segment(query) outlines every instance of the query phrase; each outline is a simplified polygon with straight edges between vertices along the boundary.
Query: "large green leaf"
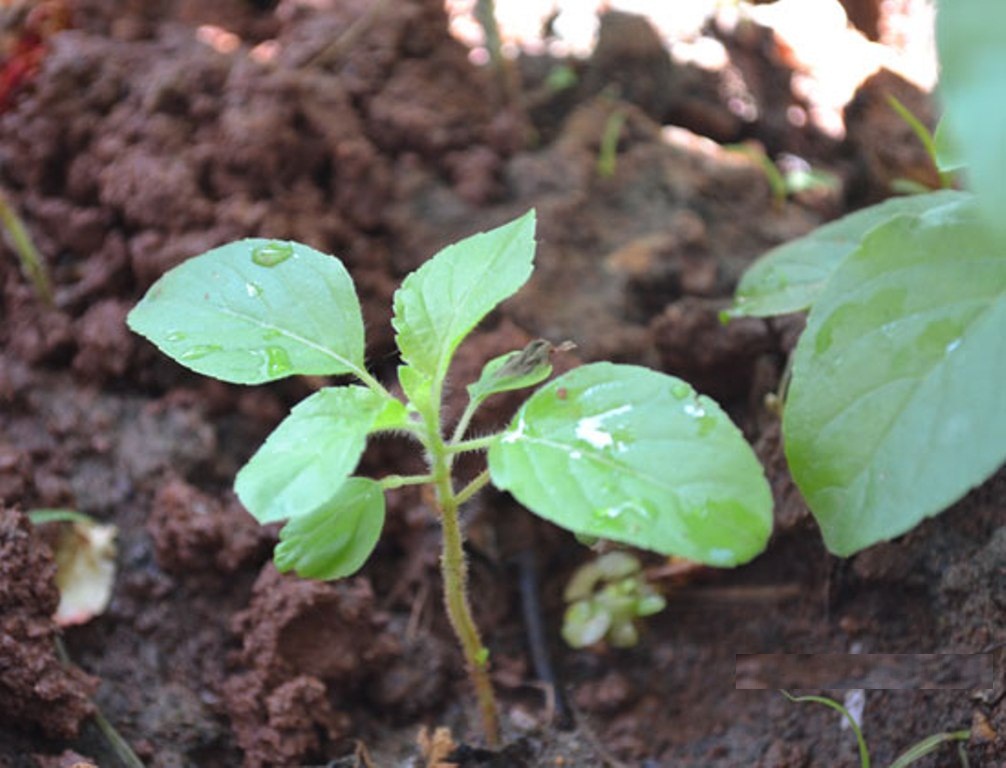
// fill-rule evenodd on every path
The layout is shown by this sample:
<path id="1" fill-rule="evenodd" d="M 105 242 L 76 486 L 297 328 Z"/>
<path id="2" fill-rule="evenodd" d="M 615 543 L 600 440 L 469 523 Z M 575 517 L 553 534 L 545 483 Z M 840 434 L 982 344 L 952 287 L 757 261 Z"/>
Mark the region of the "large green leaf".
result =
<path id="1" fill-rule="evenodd" d="M 929 216 L 899 218 L 873 231 L 857 251 L 841 265 L 811 311 L 805 332 L 797 347 L 783 425 L 787 455 L 792 474 L 821 526 L 829 550 L 843 556 L 907 531 L 925 517 L 938 513 L 996 470 L 1006 456 L 1006 255 L 984 235 L 975 209 L 936 219 Z"/>
<path id="2" fill-rule="evenodd" d="M 538 390 L 522 407 L 507 430 L 488 452 L 492 482 L 508 491 L 532 511 L 576 533 L 606 538 L 667 554 L 674 554 L 717 566 L 730 566 L 748 561 L 764 549 L 771 527 L 772 497 L 758 460 L 742 435 L 712 399 L 698 395 L 681 380 L 645 368 L 598 362 L 573 370 Z"/>
<path id="3" fill-rule="evenodd" d="M 293 570 L 301 577 L 327 580 L 341 578 L 356 572 L 365 562 L 375 547 L 383 527 L 385 516 L 385 502 L 381 486 L 373 480 L 355 477 L 347 480 L 330 500 L 308 514 L 290 520 L 280 531 L 280 541 L 275 549 L 274 560 L 278 570 L 282 572 Z"/>
<path id="4" fill-rule="evenodd" d="M 395 429 L 405 422 L 405 409 L 401 402 L 384 398 L 364 387 L 348 386 L 322 389 L 298 404 L 273 432 L 236 477 L 235 490 L 243 504 L 260 523 L 267 523 L 306 515 L 330 499 L 357 465 L 369 432 L 379 429 Z"/>
<path id="5" fill-rule="evenodd" d="M 1003 98 L 1003 84 L 1006 80 L 1006 4 L 1000 0 L 943 0 L 939 5 L 937 20 L 937 39 L 941 71 L 940 91 L 946 106 L 945 118 L 952 142 L 959 149 L 973 189 L 979 198 L 987 220 L 997 227 L 1001 236 L 1006 232 L 1006 218 L 1002 215 L 1006 207 L 1006 102 Z"/>
<path id="6" fill-rule="evenodd" d="M 734 307 L 728 312 L 732 316 L 771 316 L 804 310 L 811 306 L 840 263 L 857 248 L 866 234 L 875 227 L 901 214 L 921 212 L 950 205 L 959 205 L 971 198 L 968 194 L 954 191 L 940 191 L 927 194 L 895 198 L 848 215 L 818 228 L 806 236 L 772 249 L 755 261 L 743 276 L 737 288 Z"/>
<path id="7" fill-rule="evenodd" d="M 161 277 L 128 316 L 128 325 L 178 362 L 199 373 L 233 383 L 257 384 L 296 374 L 326 375 L 356 372 L 364 367 L 364 328 L 359 304 L 351 278 L 340 261 L 299 243 L 248 239 L 221 246 L 184 262 Z"/>
<path id="8" fill-rule="evenodd" d="M 510 223 L 485 233 L 480 233 L 445 248 L 407 277 L 395 294 L 393 324 L 397 333 L 396 339 L 404 360 L 418 372 L 437 381 L 445 375 L 452 355 L 460 341 L 496 306 L 519 289 L 531 275 L 534 252 L 535 215 L 533 210 Z"/>

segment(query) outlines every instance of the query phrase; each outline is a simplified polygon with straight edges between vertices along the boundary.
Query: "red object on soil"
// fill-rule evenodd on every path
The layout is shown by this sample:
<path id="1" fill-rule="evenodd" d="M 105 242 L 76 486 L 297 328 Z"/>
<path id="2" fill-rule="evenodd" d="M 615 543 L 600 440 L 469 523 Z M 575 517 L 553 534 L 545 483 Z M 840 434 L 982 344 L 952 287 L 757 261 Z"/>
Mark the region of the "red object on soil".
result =
<path id="1" fill-rule="evenodd" d="M 3 41 L 3 57 L 0 66 L 0 112 L 6 111 L 11 105 L 17 90 L 37 72 L 48 49 L 48 40 L 53 34 L 70 27 L 70 12 L 63 0 L 40 3 L 27 12 L 22 26 L 8 33 Z"/>

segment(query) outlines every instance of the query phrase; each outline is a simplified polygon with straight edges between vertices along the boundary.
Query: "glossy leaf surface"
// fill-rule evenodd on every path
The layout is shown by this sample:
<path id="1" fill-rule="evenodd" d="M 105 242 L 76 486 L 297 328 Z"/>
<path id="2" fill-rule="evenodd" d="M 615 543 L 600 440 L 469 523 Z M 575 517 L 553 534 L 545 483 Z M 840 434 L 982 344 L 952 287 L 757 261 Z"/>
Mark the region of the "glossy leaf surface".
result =
<path id="1" fill-rule="evenodd" d="M 665 554 L 676 554 L 711 565 L 732 566 L 749 560 L 764 549 L 771 527 L 772 498 L 760 465 L 749 445 L 717 404 L 679 379 L 637 366 L 597 363 L 577 368 L 542 387 L 522 407 L 507 430 L 488 452 L 492 481 L 537 514 L 573 532 L 618 541 Z"/>
<path id="2" fill-rule="evenodd" d="M 199 373 L 232 383 L 257 384 L 297 374 L 323 375 L 355 372 L 364 367 L 364 331 L 360 307 L 352 280 L 340 260 L 295 242 L 248 239 L 221 246 L 184 262 L 161 277 L 128 316 L 128 325 L 179 363 Z"/>
<path id="3" fill-rule="evenodd" d="M 405 361 L 418 372 L 433 379 L 440 379 L 445 375 L 451 358 L 458 344 L 492 309 L 519 289 L 531 275 L 534 252 L 535 213 L 531 211 L 514 221 L 493 230 L 464 239 L 443 249 L 406 278 L 395 294 L 393 323 L 399 348 Z"/>
<path id="4" fill-rule="evenodd" d="M 783 425 L 787 456 L 792 474 L 821 526 L 828 548 L 843 556 L 905 532 L 926 517 L 941 511 L 995 471 L 1006 457 L 1006 257 L 982 231 L 976 211 L 958 210 L 951 216 L 901 217 L 871 232 L 860 249 L 843 262 L 810 313 L 807 328 L 797 347 Z"/>
<path id="5" fill-rule="evenodd" d="M 299 403 L 271 434 L 251 459 L 239 472 L 235 484 L 235 491 L 249 512 L 262 524 L 306 515 L 328 501 L 355 468 L 371 431 L 392 428 L 404 417 L 404 407 L 398 400 L 388 400 L 359 385 L 323 389 Z"/>
<path id="6" fill-rule="evenodd" d="M 856 212 L 818 228 L 807 235 L 770 250 L 756 261 L 744 274 L 737 288 L 734 307 L 728 312 L 732 316 L 772 316 L 805 310 L 812 305 L 840 263 L 857 248 L 868 232 L 880 224 L 906 213 L 918 213 L 945 206 L 961 204 L 972 197 L 966 193 L 951 191 L 940 191 L 927 194 L 895 198 Z"/>
<path id="7" fill-rule="evenodd" d="M 333 498 L 308 514 L 290 520 L 280 531 L 280 541 L 275 550 L 274 560 L 278 570 L 284 572 L 292 570 L 302 577 L 325 580 L 341 578 L 355 573 L 366 561 L 375 547 L 383 527 L 385 516 L 384 496 L 379 484 L 370 479 L 353 477 L 344 482 Z"/>

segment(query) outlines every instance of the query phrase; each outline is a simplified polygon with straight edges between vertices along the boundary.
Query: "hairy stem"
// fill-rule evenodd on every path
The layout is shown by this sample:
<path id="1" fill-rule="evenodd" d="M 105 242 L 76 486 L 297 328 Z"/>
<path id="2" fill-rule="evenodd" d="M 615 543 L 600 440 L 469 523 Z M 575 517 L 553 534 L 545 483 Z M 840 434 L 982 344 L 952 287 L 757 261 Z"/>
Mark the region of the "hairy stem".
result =
<path id="1" fill-rule="evenodd" d="M 487 468 L 474 478 L 463 488 L 456 494 L 455 501 L 458 507 L 462 505 L 487 485 L 490 481 L 490 474 Z"/>
<path id="2" fill-rule="evenodd" d="M 478 438 L 474 438 L 447 445 L 446 448 L 449 454 L 454 454 L 476 451 L 486 450 L 494 444 L 500 435 L 498 433 Z"/>
<path id="3" fill-rule="evenodd" d="M 458 516 L 459 496 L 455 494 L 451 478 L 451 458 L 439 435 L 435 435 L 431 441 L 430 459 L 443 533 L 443 547 L 441 563 L 445 603 L 449 619 L 462 647 L 468 673 L 474 687 L 487 741 L 492 748 L 498 746 L 500 741 L 497 708 L 488 671 L 488 651 L 483 644 L 472 616 L 467 591 L 467 565 L 463 549 L 463 539 Z"/>

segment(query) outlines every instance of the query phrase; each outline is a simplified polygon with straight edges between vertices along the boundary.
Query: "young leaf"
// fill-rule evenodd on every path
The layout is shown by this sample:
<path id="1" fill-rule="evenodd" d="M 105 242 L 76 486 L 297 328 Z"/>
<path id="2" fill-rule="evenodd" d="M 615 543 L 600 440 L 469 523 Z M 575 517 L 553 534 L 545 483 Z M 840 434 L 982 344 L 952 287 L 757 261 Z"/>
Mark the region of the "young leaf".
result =
<path id="1" fill-rule="evenodd" d="M 533 211 L 499 228 L 467 238 L 445 248 L 407 277 L 395 294 L 393 324 L 397 333 L 396 339 L 404 360 L 418 372 L 436 380 L 443 379 L 456 346 L 495 306 L 518 290 L 531 275 L 534 250 L 535 215 Z"/>
<path id="2" fill-rule="evenodd" d="M 951 205 L 959 205 L 973 198 L 967 193 L 941 190 L 933 193 L 892 199 L 856 212 L 818 228 L 806 236 L 774 248 L 759 258 L 744 274 L 737 288 L 734 307 L 727 313 L 734 317 L 750 316 L 765 317 L 804 310 L 811 306 L 840 263 L 857 248 L 866 234 L 875 227 L 901 214 L 916 213 Z"/>
<path id="3" fill-rule="evenodd" d="M 732 566 L 749 560 L 764 549 L 771 527 L 772 495 L 755 455 L 736 427 L 711 399 L 696 395 L 690 386 L 679 379 L 636 366 L 597 363 L 577 368 L 542 387 L 524 404 L 500 439 L 488 451 L 492 481 L 537 514 L 576 533 L 596 536 L 667 554 L 676 554 L 716 566 Z"/>
<path id="4" fill-rule="evenodd" d="M 552 371 L 549 354 L 552 346 L 548 341 L 538 339 L 530 343 L 522 350 L 511 352 L 493 359 L 486 363 L 478 380 L 467 387 L 470 400 L 481 401 L 493 394 L 534 386 L 548 378 Z"/>
<path id="5" fill-rule="evenodd" d="M 1006 50 L 1003 46 L 1003 35 L 1006 30 L 1006 4 L 998 0 L 947 0 L 939 4 L 936 28 L 940 65 L 940 92 L 946 106 L 945 119 L 953 140 L 960 149 L 971 185 L 978 197 L 987 222 L 998 228 L 1001 237 L 1006 227 L 1002 213 L 1006 206 L 1006 106 L 1002 96 L 1002 85 L 1006 80 Z"/>
<path id="6" fill-rule="evenodd" d="M 359 304 L 350 275 L 339 260 L 298 243 L 247 238 L 215 249 L 182 263 L 161 277 L 128 316 L 128 325 L 179 363 L 199 373 L 237 384 L 257 384 L 297 374 L 326 375 L 358 372 L 364 368 L 364 330 Z"/>
<path id="7" fill-rule="evenodd" d="M 324 388 L 297 405 L 236 476 L 235 491 L 249 512 L 262 524 L 307 515 L 330 499 L 356 466 L 370 432 L 380 429 L 397 428 L 406 415 L 401 401 L 385 399 L 362 386 Z"/>
<path id="8" fill-rule="evenodd" d="M 378 483 L 370 479 L 354 477 L 347 480 L 330 500 L 308 514 L 290 520 L 280 531 L 280 541 L 275 549 L 274 560 L 279 572 L 294 570 L 301 577 L 325 580 L 341 578 L 356 572 L 365 562 L 375 547 L 383 526 L 385 515 L 384 495 Z"/>
<path id="9" fill-rule="evenodd" d="M 996 470 L 1006 457 L 1006 402 L 1002 388 L 1006 370 L 1006 255 L 983 232 L 974 209 L 936 220 L 928 216 L 899 218 L 873 231 L 860 248 L 840 266 L 810 313 L 807 328 L 797 347 L 783 424 L 786 450 L 792 474 L 821 527 L 828 549 L 844 556 L 900 534 L 949 505 Z"/>
<path id="10" fill-rule="evenodd" d="M 399 366 L 397 370 L 399 381 L 403 392 L 411 404 L 422 413 L 428 413 L 434 407 L 432 403 L 432 379 L 410 366 Z"/>

